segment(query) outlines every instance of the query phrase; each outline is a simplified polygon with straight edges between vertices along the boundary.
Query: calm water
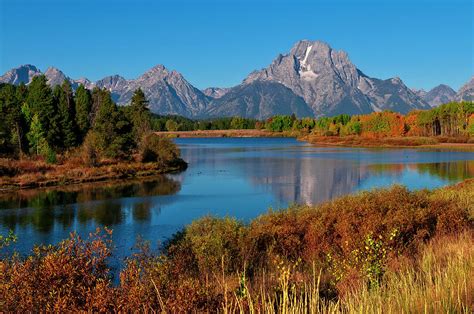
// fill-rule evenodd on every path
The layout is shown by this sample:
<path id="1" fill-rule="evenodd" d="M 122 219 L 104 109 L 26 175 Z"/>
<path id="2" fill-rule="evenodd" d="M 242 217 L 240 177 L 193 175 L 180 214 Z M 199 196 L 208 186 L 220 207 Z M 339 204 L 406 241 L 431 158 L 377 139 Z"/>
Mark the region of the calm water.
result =
<path id="1" fill-rule="evenodd" d="M 84 236 L 99 226 L 109 226 L 114 230 L 113 235 L 117 248 L 116 255 L 120 257 L 127 256 L 139 236 L 156 244 L 167 238 L 192 220 L 207 214 L 222 216 L 229 215 L 247 221 L 271 208 L 282 208 L 291 203 L 317 203 L 351 192 L 389 185 L 396 183 L 405 185 L 411 189 L 434 188 L 453 183 L 474 175 L 474 153 L 408 149 L 376 149 L 313 147 L 293 139 L 269 138 L 220 138 L 216 139 L 177 139 L 183 157 L 190 165 L 185 172 L 142 181 L 86 185 L 59 189 L 21 191 L 0 198 L 0 234 L 6 234 L 10 228 L 17 234 L 19 240 L 14 249 L 26 254 L 36 243 L 55 243 L 67 237 L 72 230 Z"/>

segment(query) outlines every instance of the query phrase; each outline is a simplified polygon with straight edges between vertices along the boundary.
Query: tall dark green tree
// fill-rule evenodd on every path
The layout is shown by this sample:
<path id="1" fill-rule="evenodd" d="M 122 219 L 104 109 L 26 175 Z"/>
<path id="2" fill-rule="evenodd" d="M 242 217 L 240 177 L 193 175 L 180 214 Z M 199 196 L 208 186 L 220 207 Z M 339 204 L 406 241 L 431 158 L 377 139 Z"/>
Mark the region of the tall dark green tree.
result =
<path id="1" fill-rule="evenodd" d="M 131 134 L 131 124 L 126 118 L 122 110 L 119 110 L 115 103 L 112 101 L 110 93 L 104 89 L 102 90 L 94 91 L 95 101 L 97 100 L 97 112 L 94 119 L 93 126 L 93 130 L 96 134 L 99 148 L 106 157 L 127 157 L 132 143 Z"/>
<path id="2" fill-rule="evenodd" d="M 11 85 L 7 84 L 8 85 L 1 85 L 0 88 L 0 151 L 3 153 L 11 153 L 13 149 L 12 140 L 14 134 L 13 130 L 15 115 L 15 108 L 18 107 L 16 102 L 15 91 L 15 87 Z"/>
<path id="3" fill-rule="evenodd" d="M 139 87 L 134 93 L 131 100 L 131 105 L 129 109 L 130 115 L 130 119 L 132 123 L 132 135 L 134 140 L 136 144 L 140 143 L 144 135 L 145 135 L 151 131 L 151 115 L 148 107 L 148 102 L 142 90 Z"/>
<path id="4" fill-rule="evenodd" d="M 67 149 L 76 146 L 78 142 L 78 132 L 77 127 L 75 121 L 75 108 L 73 91 L 70 84 L 68 80 L 64 80 L 63 84 L 59 88 L 59 92 L 58 107 L 60 119 L 62 143 L 62 147 Z"/>
<path id="5" fill-rule="evenodd" d="M 103 90 L 97 87 L 94 87 L 91 94 L 92 101 L 91 112 L 90 110 L 89 120 L 91 127 L 95 125 L 95 121 L 99 108 L 104 101 L 104 97 L 107 102 L 109 97 L 107 97 Z"/>
<path id="6" fill-rule="evenodd" d="M 76 125 L 77 125 L 80 137 L 80 139 L 84 139 L 86 134 L 89 129 L 91 125 L 90 119 L 92 106 L 92 100 L 90 91 L 81 84 L 76 91 L 75 96 Z"/>
<path id="7" fill-rule="evenodd" d="M 61 132 L 60 117 L 57 106 L 58 105 L 56 101 L 54 101 L 51 89 L 48 85 L 46 78 L 43 74 L 39 76 L 35 76 L 29 86 L 28 90 L 29 90 L 26 102 L 31 112 L 31 116 L 37 114 L 40 123 L 44 131 L 44 135 L 47 142 L 51 147 L 61 147 Z"/>
<path id="8" fill-rule="evenodd" d="M 24 91 L 24 85 L 17 87 L 9 84 L 0 85 L 0 150 L 2 153 L 13 154 L 21 157 L 23 154 L 25 141 L 24 136 L 26 128 L 25 123 L 21 109 L 21 105 L 25 95 L 21 92 Z"/>

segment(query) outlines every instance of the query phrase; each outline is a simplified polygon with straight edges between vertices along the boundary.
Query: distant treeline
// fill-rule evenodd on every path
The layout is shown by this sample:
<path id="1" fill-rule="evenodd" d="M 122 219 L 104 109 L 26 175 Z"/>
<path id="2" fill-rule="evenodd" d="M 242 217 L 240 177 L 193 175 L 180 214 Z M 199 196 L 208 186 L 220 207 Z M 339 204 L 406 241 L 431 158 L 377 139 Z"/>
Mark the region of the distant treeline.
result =
<path id="1" fill-rule="evenodd" d="M 137 89 L 133 94 L 130 105 L 118 106 L 113 102 L 110 92 L 105 89 L 95 88 L 91 91 L 80 85 L 74 92 L 68 80 L 52 88 L 48 85 L 46 76 L 35 76 L 29 85 L 0 84 L 0 155 L 9 157 L 42 156 L 48 163 L 55 163 L 57 154 L 74 151 L 84 154 L 86 163 L 94 164 L 102 158 L 117 159 L 131 159 L 134 152 L 140 154 L 142 161 L 157 161 L 164 162 L 177 158 L 179 152 L 171 141 L 152 135 L 151 116 L 148 107 L 148 103 L 141 89 Z"/>
<path id="2" fill-rule="evenodd" d="M 264 125 L 266 129 L 277 132 L 295 130 L 302 130 L 323 136 L 336 136 L 359 135 L 369 137 L 412 136 L 448 136 L 452 137 L 461 136 L 474 136 L 474 102 L 453 102 L 425 111 L 418 110 L 410 112 L 406 115 L 389 111 L 379 112 L 363 115 L 356 115 L 352 116 L 344 114 L 333 117 L 324 117 L 317 119 L 307 118 L 297 119 L 293 116 L 276 116 L 267 120 Z"/>
<path id="3" fill-rule="evenodd" d="M 184 131 L 207 130 L 248 129 L 266 129 L 273 132 L 294 131 L 304 131 L 323 136 L 335 136 L 358 135 L 372 137 L 401 136 L 474 136 L 474 102 L 451 102 L 430 110 L 417 110 L 404 115 L 392 111 L 376 112 L 364 115 L 351 115 L 343 114 L 332 117 L 313 118 L 309 117 L 299 119 L 294 115 L 278 115 L 265 120 L 259 120 L 233 117 L 203 120 L 194 120 L 178 116 L 152 116 L 152 128 L 157 131 Z"/>
<path id="4" fill-rule="evenodd" d="M 453 102 L 425 111 L 413 111 L 405 115 L 389 111 L 351 116 L 344 114 L 333 117 L 309 118 L 298 119 L 295 115 L 283 115 L 275 116 L 264 121 L 238 117 L 231 117 L 201 120 L 193 120 L 178 116 L 162 116 L 150 114 L 144 93 L 140 89 L 136 90 L 128 106 L 118 106 L 113 102 L 109 91 L 95 87 L 91 92 L 82 85 L 74 92 L 68 80 L 52 88 L 48 85 L 45 76 L 36 76 L 28 86 L 22 85 L 0 84 L 0 154 L 6 156 L 41 155 L 50 162 L 54 162 L 58 153 L 62 153 L 78 147 L 91 156 L 99 155 L 108 158 L 130 158 L 132 152 L 141 150 L 146 156 L 149 152 L 142 151 L 150 145 L 160 145 L 159 141 L 143 138 L 152 131 L 184 131 L 207 130 L 248 129 L 266 129 L 273 132 L 298 131 L 325 136 L 335 136 L 358 135 L 369 137 L 408 136 L 474 136 L 474 102 Z M 159 154 L 159 148 L 153 147 L 154 155 Z M 168 142 L 162 146 L 172 147 Z"/>
<path id="5" fill-rule="evenodd" d="M 228 117 L 200 120 L 196 120 L 174 115 L 167 116 L 159 115 L 153 115 L 152 120 L 152 128 L 156 131 L 186 131 L 209 130 L 219 130 L 242 129 L 255 129 L 261 122 L 255 119 L 236 117 Z"/>

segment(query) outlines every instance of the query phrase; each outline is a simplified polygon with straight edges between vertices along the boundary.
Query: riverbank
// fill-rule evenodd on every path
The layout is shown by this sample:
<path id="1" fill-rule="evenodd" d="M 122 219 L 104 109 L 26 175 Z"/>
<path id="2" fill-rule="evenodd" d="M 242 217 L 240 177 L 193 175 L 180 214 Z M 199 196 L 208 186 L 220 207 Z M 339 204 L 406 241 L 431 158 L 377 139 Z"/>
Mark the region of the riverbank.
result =
<path id="1" fill-rule="evenodd" d="M 386 137 L 376 138 L 356 136 L 346 136 L 342 137 L 338 136 L 320 136 L 309 134 L 300 137 L 297 139 L 317 145 L 339 146 L 354 147 L 413 147 L 436 148 L 463 150 L 474 150 L 474 143 L 468 138 L 415 137 Z"/>
<path id="2" fill-rule="evenodd" d="M 402 147 L 412 147 L 435 148 L 474 151 L 474 140 L 464 137 L 460 138 L 450 137 L 380 137 L 380 138 L 357 136 L 320 136 L 300 131 L 291 131 L 275 132 L 263 129 L 239 129 L 233 130 L 209 130 L 187 131 L 169 131 L 155 132 L 156 135 L 173 138 L 212 138 L 227 137 L 231 138 L 260 137 L 293 137 L 306 142 L 316 145 L 354 147 L 385 147 L 389 148 Z"/>
<path id="3" fill-rule="evenodd" d="M 474 304 L 474 272 L 474 201 L 474 179 L 458 184 L 430 191 L 411 191 L 399 186 L 345 196 L 316 206 L 296 205 L 284 210 L 268 212 L 246 224 L 233 218 L 205 217 L 195 221 L 178 233 L 165 246 L 162 254 L 153 251 L 147 244 L 139 243 L 139 250 L 128 259 L 120 273 L 118 285 L 113 285 L 108 260 L 113 255 L 112 231 L 98 232 L 85 239 L 74 234 L 56 245 L 38 247 L 28 256 L 0 256 L 0 311 L 38 311 L 46 308 L 61 311 L 135 311 L 139 309 L 163 312 L 278 312 L 287 313 L 310 312 L 376 313 L 412 311 L 437 313 L 449 309 L 453 312 L 468 313 Z M 2 245 L 13 241 L 12 237 L 3 239 Z"/>
<path id="4" fill-rule="evenodd" d="M 229 130 L 208 130 L 186 131 L 169 131 L 155 132 L 155 134 L 162 136 L 170 137 L 187 138 L 204 138 L 227 137 L 237 137 L 235 138 L 244 137 L 297 137 L 301 132 L 293 132 L 289 131 L 283 132 L 274 132 L 263 129 L 258 130 L 256 129 L 231 129 Z"/>
<path id="5" fill-rule="evenodd" d="M 156 176 L 162 174 L 181 171 L 187 168 L 187 163 L 180 159 L 166 165 L 153 162 L 144 163 L 135 161 L 105 161 L 94 167 L 85 166 L 81 163 L 73 162 L 65 162 L 61 164 L 48 164 L 41 160 L 22 160 L 0 159 L 0 193 L 5 193 L 13 190 L 73 185 L 96 182 L 136 179 Z"/>

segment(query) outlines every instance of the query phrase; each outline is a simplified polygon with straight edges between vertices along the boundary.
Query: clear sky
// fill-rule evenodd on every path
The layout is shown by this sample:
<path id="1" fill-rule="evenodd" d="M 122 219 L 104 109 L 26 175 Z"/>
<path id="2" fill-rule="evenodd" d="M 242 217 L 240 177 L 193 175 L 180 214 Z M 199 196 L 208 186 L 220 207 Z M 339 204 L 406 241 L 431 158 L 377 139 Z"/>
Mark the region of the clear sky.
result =
<path id="1" fill-rule="evenodd" d="M 344 1 L 340 0 L 312 1 L 233 1 L 229 0 L 209 1 L 79 0 L 0 0 L 0 73 L 22 64 L 34 64 L 44 71 L 49 66 L 56 66 L 73 78 L 85 77 L 96 80 L 108 75 L 119 74 L 127 78 L 134 78 L 156 64 L 163 64 L 182 73 L 196 87 L 220 86 L 226 87 L 238 84 L 253 70 L 265 67 L 280 53 L 286 53 L 299 39 L 323 40 L 336 49 L 346 51 L 354 64 L 367 75 L 380 78 L 399 76 L 409 87 L 429 89 L 443 82 L 457 89 L 474 74 L 474 15 L 473 0 L 404 0 L 400 1 L 380 0 Z"/>

